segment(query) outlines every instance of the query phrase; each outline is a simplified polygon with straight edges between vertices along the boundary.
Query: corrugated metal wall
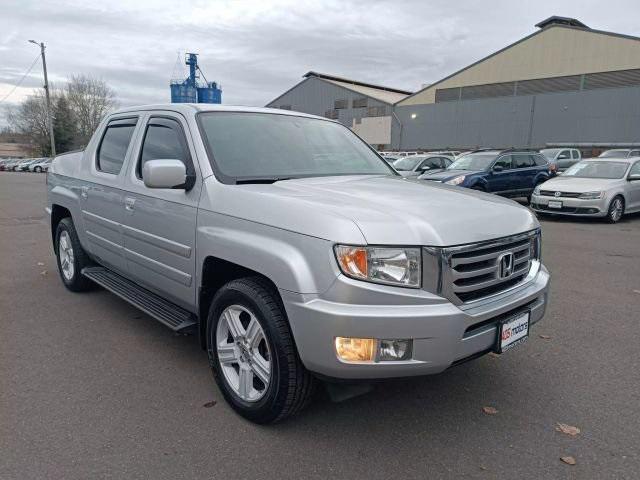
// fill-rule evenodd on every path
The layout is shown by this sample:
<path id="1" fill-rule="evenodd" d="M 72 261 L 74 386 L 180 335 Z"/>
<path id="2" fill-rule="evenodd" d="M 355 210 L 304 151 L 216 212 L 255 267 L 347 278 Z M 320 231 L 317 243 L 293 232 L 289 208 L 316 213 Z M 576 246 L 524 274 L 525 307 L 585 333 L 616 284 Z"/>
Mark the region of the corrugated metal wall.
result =
<path id="1" fill-rule="evenodd" d="M 396 106 L 395 111 L 402 124 L 402 132 L 394 121 L 392 143 L 394 148 L 411 149 L 433 149 L 450 147 L 503 146 L 542 146 L 549 142 L 640 142 L 640 87 L 621 87 L 571 92 L 457 101 L 418 105 Z"/>
<path id="2" fill-rule="evenodd" d="M 267 107 L 288 109 L 321 116 L 330 111 L 336 110 L 338 120 L 346 126 L 351 127 L 355 118 L 358 122 L 363 117 L 368 116 L 368 108 L 373 107 L 384 107 L 387 115 L 391 115 L 392 107 L 384 103 L 326 82 L 314 77 L 310 77 L 273 102 L 269 103 Z M 342 100 L 346 100 L 342 106 L 346 105 L 346 108 L 335 109 L 335 102 Z M 356 100 L 356 104 L 363 107 L 353 108 L 353 100 Z M 358 100 L 366 97 L 366 103 Z"/>

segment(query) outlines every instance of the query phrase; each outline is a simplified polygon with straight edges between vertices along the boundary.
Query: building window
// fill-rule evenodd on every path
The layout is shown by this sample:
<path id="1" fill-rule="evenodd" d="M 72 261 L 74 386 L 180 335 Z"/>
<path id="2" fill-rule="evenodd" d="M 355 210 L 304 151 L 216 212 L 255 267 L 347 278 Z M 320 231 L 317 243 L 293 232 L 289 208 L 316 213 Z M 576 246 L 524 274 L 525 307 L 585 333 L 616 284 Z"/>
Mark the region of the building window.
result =
<path id="1" fill-rule="evenodd" d="M 368 107 L 367 112 L 367 116 L 370 117 L 378 117 L 387 115 L 386 111 L 386 107 L 384 106 L 375 106 L 373 107 Z"/>
<path id="2" fill-rule="evenodd" d="M 349 100 L 345 99 L 334 100 L 334 109 L 338 110 L 339 109 L 344 109 L 348 108 L 348 101 Z"/>
<path id="3" fill-rule="evenodd" d="M 359 98 L 353 99 L 352 103 L 352 107 L 355 108 L 366 108 L 368 105 L 368 98 L 366 97 L 363 97 Z"/>
<path id="4" fill-rule="evenodd" d="M 339 118 L 339 114 L 338 110 L 334 109 L 330 110 L 327 110 L 324 115 L 326 118 L 331 119 L 337 120 Z"/>
<path id="5" fill-rule="evenodd" d="M 280 107 L 279 108 L 283 110 L 292 110 L 292 106 L 290 105 L 280 105 Z"/>

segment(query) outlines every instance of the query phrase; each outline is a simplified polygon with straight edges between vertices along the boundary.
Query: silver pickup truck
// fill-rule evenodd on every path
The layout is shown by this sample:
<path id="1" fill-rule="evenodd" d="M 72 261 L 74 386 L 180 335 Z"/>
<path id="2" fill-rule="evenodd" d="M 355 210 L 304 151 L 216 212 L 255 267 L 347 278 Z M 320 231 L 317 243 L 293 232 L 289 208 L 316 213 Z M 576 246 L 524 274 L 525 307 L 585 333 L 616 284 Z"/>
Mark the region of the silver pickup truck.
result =
<path id="1" fill-rule="evenodd" d="M 513 201 L 471 190 L 402 178 L 349 129 L 334 121 L 294 112 L 268 109 L 203 105 L 171 104 L 123 109 L 106 117 L 83 152 L 55 157 L 48 174 L 48 206 L 53 244 L 62 281 L 70 291 L 83 291 L 98 283 L 176 331 L 196 331 L 207 354 L 218 386 L 229 404 L 244 417 L 259 423 L 275 422 L 301 410 L 320 379 L 325 381 L 367 379 L 433 374 L 491 351 L 502 352 L 526 340 L 531 326 L 542 318 L 547 303 L 549 274 L 541 263 L 540 226 L 531 212 Z"/>

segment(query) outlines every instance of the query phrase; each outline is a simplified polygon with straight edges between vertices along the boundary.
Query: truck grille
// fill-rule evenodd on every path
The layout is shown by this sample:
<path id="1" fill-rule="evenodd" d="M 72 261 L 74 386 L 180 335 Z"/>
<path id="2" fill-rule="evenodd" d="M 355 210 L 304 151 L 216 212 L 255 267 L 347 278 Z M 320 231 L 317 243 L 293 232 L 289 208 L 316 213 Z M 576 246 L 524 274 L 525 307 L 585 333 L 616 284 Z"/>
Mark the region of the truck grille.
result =
<path id="1" fill-rule="evenodd" d="M 514 287 L 528 278 L 533 262 L 539 260 L 540 245 L 539 241 L 540 235 L 538 230 L 519 235 L 476 244 L 437 249 L 440 257 L 440 273 L 438 285 L 438 293 L 459 305 L 478 300 L 497 294 Z M 435 249 L 427 249 L 432 255 Z"/>

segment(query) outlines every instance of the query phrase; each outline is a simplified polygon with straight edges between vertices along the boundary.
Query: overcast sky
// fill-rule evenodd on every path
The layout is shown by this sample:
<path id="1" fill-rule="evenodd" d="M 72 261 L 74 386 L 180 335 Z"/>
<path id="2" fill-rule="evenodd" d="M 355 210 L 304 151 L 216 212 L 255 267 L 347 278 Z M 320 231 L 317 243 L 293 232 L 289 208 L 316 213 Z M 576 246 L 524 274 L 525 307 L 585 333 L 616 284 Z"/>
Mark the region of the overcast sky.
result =
<path id="1" fill-rule="evenodd" d="M 198 53 L 201 67 L 208 79 L 218 81 L 223 87 L 223 103 L 262 106 L 298 82 L 306 71 L 313 70 L 414 91 L 534 31 L 534 24 L 551 15 L 574 16 L 593 28 L 640 36 L 640 8 L 637 0 L 527 1 L 399 0 L 393 1 L 359 0 L 296 1 L 292 0 L 184 1 L 148 0 L 99 2 L 0 0 L 0 100 L 14 87 L 37 55 L 37 48 L 28 39 L 46 42 L 49 79 L 59 86 L 72 74 L 86 74 L 104 79 L 116 92 L 120 105 L 169 102 L 169 83 L 180 50 Z M 42 66 L 38 62 L 22 85 L 0 107 L 19 101 L 42 84 Z"/>

